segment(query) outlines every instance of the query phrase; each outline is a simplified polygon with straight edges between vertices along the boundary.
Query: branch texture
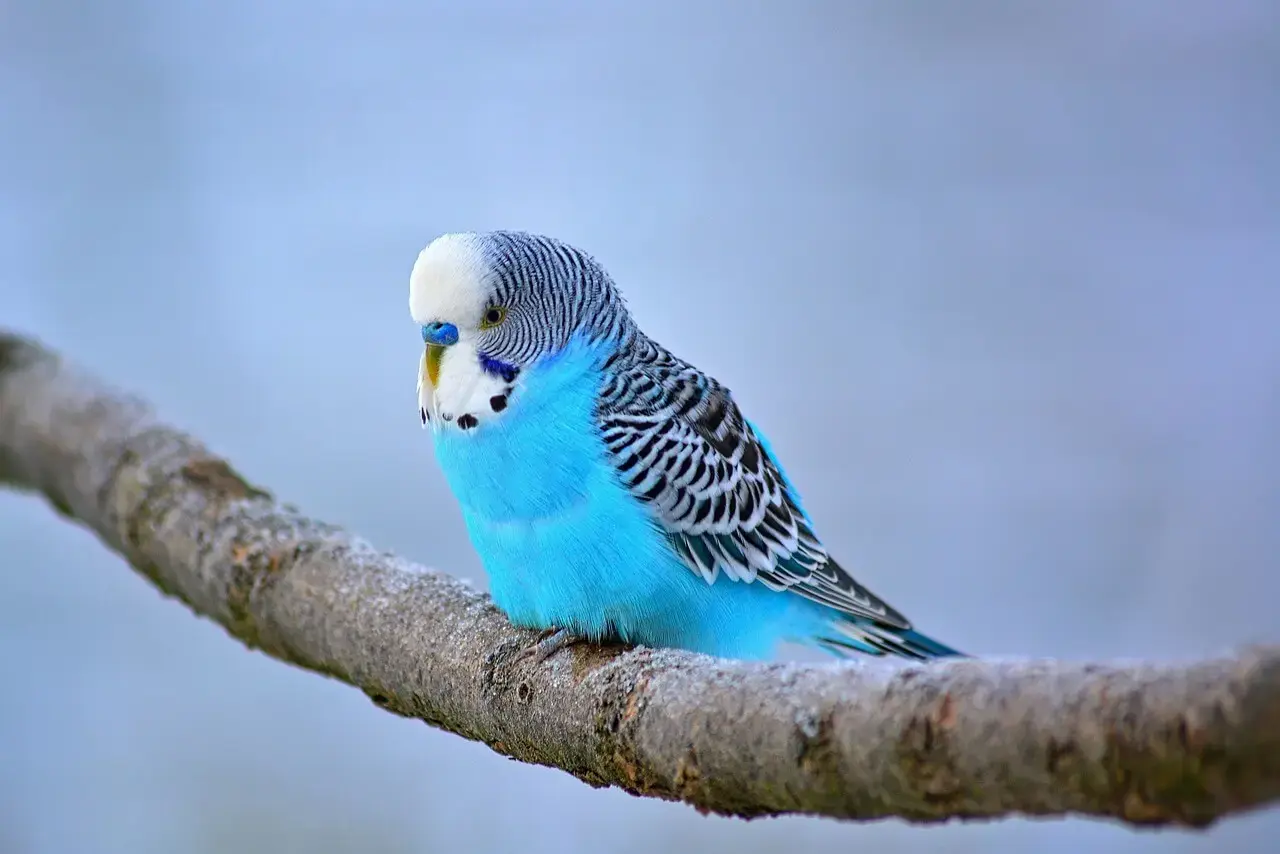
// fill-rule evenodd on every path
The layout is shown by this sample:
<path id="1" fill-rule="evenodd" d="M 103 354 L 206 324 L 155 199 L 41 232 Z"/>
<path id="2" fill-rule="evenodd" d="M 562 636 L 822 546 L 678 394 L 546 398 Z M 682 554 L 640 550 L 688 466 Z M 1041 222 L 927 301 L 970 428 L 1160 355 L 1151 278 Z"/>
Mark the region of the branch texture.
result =
<path id="1" fill-rule="evenodd" d="M 871 660 L 817 665 L 739 663 L 674 651 L 574 646 L 540 664 L 514 656 L 534 635 L 512 626 L 486 597 L 448 575 L 414 565 L 278 503 L 194 439 L 160 422 L 143 402 L 111 389 L 28 339 L 0 333 L 0 483 L 43 494 L 58 511 L 90 529 L 151 582 L 253 649 L 358 687 L 382 708 L 473 739 L 515 759 L 559 768 L 594 786 L 617 786 L 635 794 L 682 800 L 706 811 L 747 817 L 798 812 L 861 820 L 894 816 L 920 822 L 1011 815 L 1092 815 L 1133 823 L 1199 826 L 1280 798 L 1280 647 L 1252 649 L 1237 656 L 1182 665 L 956 661 L 898 666 Z"/>

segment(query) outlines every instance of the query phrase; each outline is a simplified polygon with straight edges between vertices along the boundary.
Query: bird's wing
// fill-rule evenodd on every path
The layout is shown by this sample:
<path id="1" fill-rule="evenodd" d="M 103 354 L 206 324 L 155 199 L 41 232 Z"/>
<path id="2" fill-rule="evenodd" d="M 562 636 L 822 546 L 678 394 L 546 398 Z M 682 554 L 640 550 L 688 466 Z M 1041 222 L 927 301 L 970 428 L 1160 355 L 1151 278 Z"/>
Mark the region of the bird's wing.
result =
<path id="1" fill-rule="evenodd" d="M 906 630 L 911 626 L 903 616 L 856 581 L 826 553 L 783 473 L 729 394 L 729 390 L 695 369 L 668 356 L 666 361 L 615 372 L 603 387 L 597 414 L 607 452 L 621 480 L 637 499 L 647 504 L 687 566 L 712 584 L 720 572 L 740 582 L 759 582 L 777 591 L 789 590 L 851 616 Z"/>

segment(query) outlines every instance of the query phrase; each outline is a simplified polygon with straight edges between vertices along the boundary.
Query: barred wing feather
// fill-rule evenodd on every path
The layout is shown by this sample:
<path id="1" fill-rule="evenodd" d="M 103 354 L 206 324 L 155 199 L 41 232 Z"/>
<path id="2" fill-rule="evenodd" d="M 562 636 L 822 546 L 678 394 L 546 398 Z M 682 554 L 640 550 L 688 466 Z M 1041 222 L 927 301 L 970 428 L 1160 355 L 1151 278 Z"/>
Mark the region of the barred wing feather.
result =
<path id="1" fill-rule="evenodd" d="M 911 624 L 901 614 L 857 582 L 827 554 L 780 469 L 740 411 L 727 388 L 649 342 L 648 357 L 625 367 L 616 356 L 609 361 L 597 415 L 605 446 L 621 480 L 640 501 L 647 503 L 687 566 L 712 584 L 721 572 L 738 582 L 759 582 L 776 591 L 791 591 L 844 613 L 891 629 L 908 630 Z"/>

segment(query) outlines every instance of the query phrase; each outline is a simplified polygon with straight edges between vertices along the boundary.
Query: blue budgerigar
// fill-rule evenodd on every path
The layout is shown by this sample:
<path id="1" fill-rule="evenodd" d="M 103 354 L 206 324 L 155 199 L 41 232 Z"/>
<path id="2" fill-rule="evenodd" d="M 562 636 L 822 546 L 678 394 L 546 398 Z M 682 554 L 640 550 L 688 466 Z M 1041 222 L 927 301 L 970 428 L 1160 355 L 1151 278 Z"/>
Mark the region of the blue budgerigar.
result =
<path id="1" fill-rule="evenodd" d="M 517 624 L 542 629 L 553 649 L 572 639 L 613 640 L 743 658 L 771 658 L 780 640 L 790 640 L 827 649 L 922 659 L 961 654 L 914 630 L 906 618 L 855 580 L 823 548 L 794 488 L 762 433 L 744 417 L 727 388 L 642 333 L 604 267 L 582 250 L 552 238 L 513 231 L 441 235 L 420 253 L 410 276 L 410 310 L 426 344 L 419 371 L 420 418 L 432 431 L 437 459 L 460 506 L 472 542 L 482 559 L 496 604 Z"/>

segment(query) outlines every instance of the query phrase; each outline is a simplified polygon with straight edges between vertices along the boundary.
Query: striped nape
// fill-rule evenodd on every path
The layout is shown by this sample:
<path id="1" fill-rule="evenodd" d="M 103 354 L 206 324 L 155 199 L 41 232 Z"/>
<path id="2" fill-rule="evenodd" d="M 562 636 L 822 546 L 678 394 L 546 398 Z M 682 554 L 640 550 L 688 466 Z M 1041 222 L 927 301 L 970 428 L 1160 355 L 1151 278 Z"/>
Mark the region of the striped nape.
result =
<path id="1" fill-rule="evenodd" d="M 480 236 L 488 265 L 493 304 L 515 307 L 502 327 L 503 360 L 522 365 L 541 355 L 561 349 L 577 334 L 598 340 L 621 340 L 633 326 L 620 292 L 601 264 L 585 251 L 551 237 L 515 231 L 495 231 Z"/>

